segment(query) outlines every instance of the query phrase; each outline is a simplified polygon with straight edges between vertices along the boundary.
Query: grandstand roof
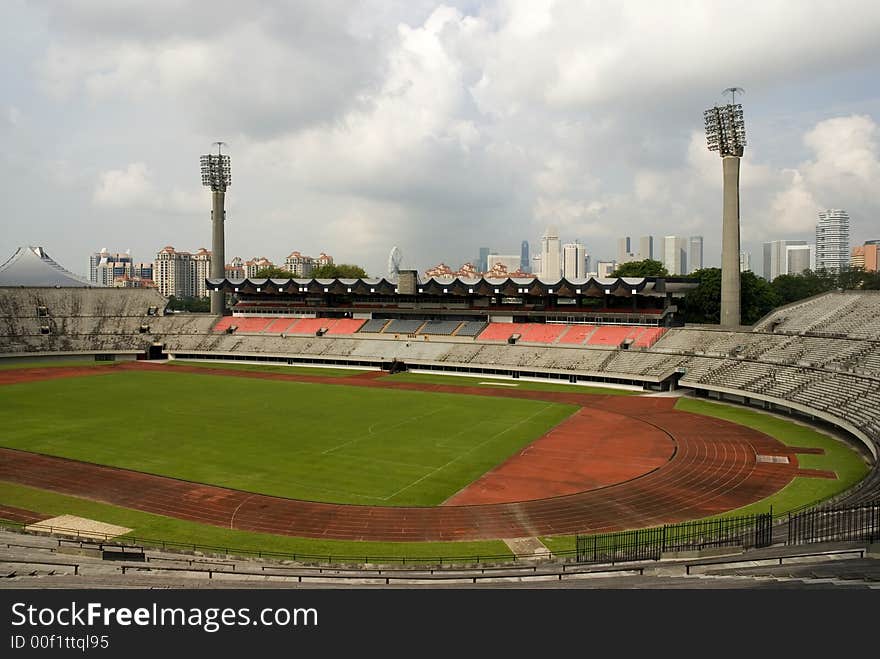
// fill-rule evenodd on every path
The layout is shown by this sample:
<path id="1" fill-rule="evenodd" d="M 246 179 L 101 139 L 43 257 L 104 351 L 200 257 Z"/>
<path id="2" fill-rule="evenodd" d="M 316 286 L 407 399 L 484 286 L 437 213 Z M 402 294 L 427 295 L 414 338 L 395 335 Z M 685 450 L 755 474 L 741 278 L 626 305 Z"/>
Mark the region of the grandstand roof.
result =
<path id="1" fill-rule="evenodd" d="M 36 246 L 21 247 L 4 263 L 0 267 L 0 287 L 101 287 L 97 283 L 91 282 L 67 270 L 50 257 L 42 247 Z"/>
<path id="2" fill-rule="evenodd" d="M 626 297 L 634 295 L 651 296 L 681 296 L 698 285 L 696 280 L 677 277 L 668 278 L 642 277 L 561 279 L 550 281 L 535 277 L 495 278 L 432 277 L 419 281 L 417 292 L 429 295 L 517 295 L 526 294 L 534 296 L 555 295 L 564 297 L 612 295 Z M 208 288 L 215 288 L 229 292 L 294 293 L 301 292 L 316 293 L 393 294 L 397 292 L 397 283 L 384 278 L 368 278 L 354 279 L 270 278 L 216 279 L 208 278 L 207 282 Z"/>

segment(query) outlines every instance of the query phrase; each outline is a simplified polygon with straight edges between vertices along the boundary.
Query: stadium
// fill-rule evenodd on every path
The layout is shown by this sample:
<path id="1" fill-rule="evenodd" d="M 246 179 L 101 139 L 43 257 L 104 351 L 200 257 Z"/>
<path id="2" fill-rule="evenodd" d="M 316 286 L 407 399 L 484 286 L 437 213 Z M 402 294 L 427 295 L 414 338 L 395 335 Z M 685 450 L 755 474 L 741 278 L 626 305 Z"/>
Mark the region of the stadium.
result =
<path id="1" fill-rule="evenodd" d="M 867 587 L 877 579 L 876 542 L 880 520 L 877 456 L 880 429 L 880 294 L 866 291 L 825 293 L 775 310 L 751 327 L 684 325 L 676 305 L 695 284 L 684 278 L 588 278 L 580 280 L 421 278 L 405 270 L 395 279 L 207 279 L 208 289 L 233 301 L 229 315 L 174 313 L 156 290 L 88 287 L 38 248 L 22 248 L 0 268 L 0 415 L 6 429 L 0 450 L 0 511 L 7 548 L 0 565 L 18 585 L 173 585 L 240 583 L 280 585 L 343 579 L 346 584 L 527 582 L 639 588 L 779 584 Z M 652 574 L 659 560 L 681 573 Z"/>

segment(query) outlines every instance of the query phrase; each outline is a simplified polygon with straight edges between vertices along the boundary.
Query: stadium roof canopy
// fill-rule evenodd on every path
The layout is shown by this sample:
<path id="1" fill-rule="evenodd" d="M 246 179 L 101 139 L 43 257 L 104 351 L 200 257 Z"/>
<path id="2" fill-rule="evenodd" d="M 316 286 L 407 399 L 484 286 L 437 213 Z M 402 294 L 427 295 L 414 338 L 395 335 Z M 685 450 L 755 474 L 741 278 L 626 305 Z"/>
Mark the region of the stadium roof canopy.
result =
<path id="1" fill-rule="evenodd" d="M 549 281 L 534 277 L 518 278 L 482 278 L 432 277 L 419 282 L 414 293 L 427 295 L 484 296 L 500 295 L 505 296 L 527 295 L 536 296 L 554 295 L 564 297 L 613 295 L 623 297 L 639 295 L 646 296 L 681 296 L 699 285 L 696 280 L 678 277 L 602 278 L 564 279 Z M 398 283 L 384 278 L 340 279 L 277 278 L 211 279 L 206 280 L 208 288 L 229 292 L 275 294 L 317 293 L 340 294 L 366 294 L 389 295 L 398 293 Z"/>
<path id="2" fill-rule="evenodd" d="M 49 256 L 42 247 L 28 246 L 21 247 L 4 263 L 0 267 L 0 286 L 5 287 L 100 287 L 99 285 L 80 277 L 64 268 Z"/>

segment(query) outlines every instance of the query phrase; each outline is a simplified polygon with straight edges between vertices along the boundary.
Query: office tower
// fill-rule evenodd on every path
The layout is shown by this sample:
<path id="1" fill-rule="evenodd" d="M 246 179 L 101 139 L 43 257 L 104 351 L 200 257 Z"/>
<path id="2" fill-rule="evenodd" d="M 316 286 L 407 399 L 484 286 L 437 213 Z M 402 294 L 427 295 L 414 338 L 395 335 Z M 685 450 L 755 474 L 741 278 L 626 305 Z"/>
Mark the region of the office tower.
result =
<path id="1" fill-rule="evenodd" d="M 850 255 L 849 242 L 849 218 L 847 212 L 841 209 L 829 209 L 819 212 L 819 220 L 816 226 L 816 269 L 838 272 L 848 267 Z"/>
<path id="2" fill-rule="evenodd" d="M 555 281 L 559 279 L 561 275 L 561 265 L 560 261 L 561 255 L 560 240 L 555 227 L 549 225 L 541 241 L 542 246 L 541 261 L 541 277 L 549 281 Z"/>
<path id="3" fill-rule="evenodd" d="M 857 246 L 852 248 L 850 263 L 851 267 L 865 270 L 867 272 L 878 272 L 878 261 L 880 261 L 880 241 L 867 241 L 861 246 Z"/>
<path id="4" fill-rule="evenodd" d="M 806 241 L 794 241 L 779 240 L 763 243 L 763 276 L 767 281 L 771 281 L 780 275 L 785 274 L 790 274 L 787 247 L 806 247 L 807 249 L 805 253 L 808 260 L 807 265 L 801 272 L 809 268 L 809 258 L 810 252 Z"/>
<path id="5" fill-rule="evenodd" d="M 636 260 L 636 255 L 632 249 L 633 245 L 630 237 L 626 236 L 618 239 L 617 244 L 617 263 L 624 263 Z"/>
<path id="6" fill-rule="evenodd" d="M 523 240 L 521 244 L 521 254 L 520 263 L 519 267 L 522 272 L 530 272 L 530 264 L 529 245 L 528 241 Z"/>
<path id="7" fill-rule="evenodd" d="M 586 249 L 584 245 L 577 242 L 567 244 L 563 246 L 563 277 L 570 280 L 586 278 Z"/>
<path id="8" fill-rule="evenodd" d="M 802 274 L 810 269 L 810 260 L 811 248 L 808 244 L 798 245 L 787 244 L 786 249 L 786 270 L 784 274 L 793 275 L 798 275 Z"/>
<path id="9" fill-rule="evenodd" d="M 642 236 L 639 240 L 638 260 L 654 259 L 654 243 L 653 236 Z"/>
<path id="10" fill-rule="evenodd" d="M 692 273 L 703 268 L 703 236 L 693 236 L 689 238 L 688 265 L 688 273 Z"/>
<path id="11" fill-rule="evenodd" d="M 742 251 L 740 253 L 740 272 L 752 271 L 751 260 L 751 253 Z"/>
<path id="12" fill-rule="evenodd" d="M 666 236 L 664 239 L 664 266 L 670 275 L 683 275 L 687 273 L 687 249 L 688 243 L 685 238 L 676 236 Z"/>
<path id="13" fill-rule="evenodd" d="M 489 270 L 488 262 L 488 256 L 490 252 L 490 248 L 486 247 L 480 247 L 479 250 L 478 262 L 477 265 L 481 273 Z"/>

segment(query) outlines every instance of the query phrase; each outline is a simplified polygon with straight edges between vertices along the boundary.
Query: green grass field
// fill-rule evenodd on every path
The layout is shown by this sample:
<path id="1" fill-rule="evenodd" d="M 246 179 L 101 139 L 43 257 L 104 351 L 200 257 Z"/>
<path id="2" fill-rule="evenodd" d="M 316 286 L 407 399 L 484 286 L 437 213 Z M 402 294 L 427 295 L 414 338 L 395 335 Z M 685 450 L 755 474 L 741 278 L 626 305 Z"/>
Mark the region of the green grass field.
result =
<path id="1" fill-rule="evenodd" d="M 59 360 L 55 361 L 45 360 L 37 360 L 17 361 L 6 363 L 0 362 L 0 370 L 13 370 L 33 368 L 72 367 L 80 368 L 85 367 L 110 367 L 115 366 L 118 362 L 88 360 L 85 359 L 81 360 Z"/>
<path id="2" fill-rule="evenodd" d="M 399 506 L 437 505 L 569 416 L 576 407 L 538 401 L 236 378 L 166 371 L 124 371 L 97 378 L 88 377 L 15 384 L 0 388 L 0 445 L 260 493 L 318 501 Z"/>
<path id="3" fill-rule="evenodd" d="M 755 429 L 773 437 L 788 446 L 824 448 L 824 455 L 799 454 L 797 457 L 800 467 L 833 471 L 838 475 L 837 480 L 797 477 L 776 494 L 754 503 L 729 512 L 721 516 L 740 515 L 768 512 L 772 508 L 775 515 L 826 499 L 853 486 L 867 474 L 869 467 L 859 454 L 841 441 L 821 432 L 786 419 L 776 417 L 754 410 L 741 407 L 682 397 L 676 404 L 676 409 L 723 419 Z M 572 551 L 575 546 L 575 536 L 568 535 L 542 538 L 543 543 L 553 551 Z"/>
<path id="4" fill-rule="evenodd" d="M 227 370 L 233 370 L 259 372 L 280 373 L 294 375 L 306 375 L 322 377 L 347 377 L 357 375 L 369 371 L 362 370 L 325 367 L 313 367 L 293 366 L 282 364 L 271 364 L 231 362 L 217 362 L 198 360 L 180 360 L 176 359 L 167 361 L 165 365 L 170 366 L 181 366 L 209 368 L 219 368 Z"/>
<path id="5" fill-rule="evenodd" d="M 431 373 L 415 373 L 405 372 L 388 377 L 388 381 L 408 382 L 430 384 L 442 384 L 452 386 L 477 386 L 489 389 L 499 389 L 506 388 L 536 391 L 553 391 L 573 393 L 617 395 L 638 395 L 643 392 L 589 385 L 579 385 L 536 382 L 508 379 L 496 379 L 481 377 L 438 375 Z"/>

